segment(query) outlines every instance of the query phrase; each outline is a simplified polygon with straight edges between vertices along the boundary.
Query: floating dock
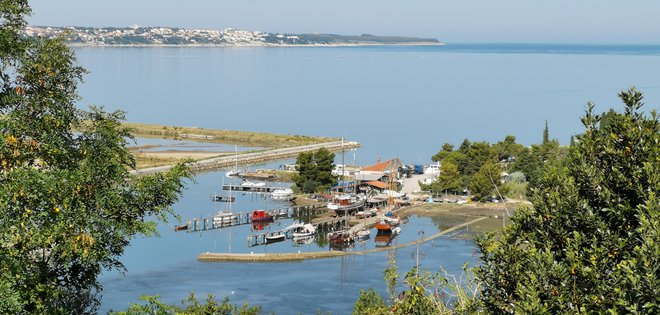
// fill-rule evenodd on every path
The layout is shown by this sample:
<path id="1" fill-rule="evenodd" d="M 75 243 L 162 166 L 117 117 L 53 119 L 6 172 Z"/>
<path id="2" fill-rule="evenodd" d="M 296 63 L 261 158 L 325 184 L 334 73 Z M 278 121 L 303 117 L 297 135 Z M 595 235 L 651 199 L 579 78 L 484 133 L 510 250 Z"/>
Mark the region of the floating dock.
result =
<path id="1" fill-rule="evenodd" d="M 214 224 L 214 216 L 198 218 L 194 218 L 186 221 L 187 229 L 182 229 L 189 233 L 230 227 L 239 225 L 250 224 L 252 223 L 251 216 L 251 212 L 241 212 L 239 213 L 234 213 L 233 218 L 229 218 L 224 222 Z M 268 210 L 269 213 L 273 215 L 273 219 L 287 218 L 295 215 L 296 216 L 307 213 L 314 210 L 320 209 L 325 207 L 325 204 L 316 204 L 318 205 L 296 206 L 292 207 Z"/>
<path id="2" fill-rule="evenodd" d="M 222 190 L 227 190 L 243 192 L 251 192 L 270 193 L 277 189 L 281 189 L 282 187 L 267 186 L 245 185 L 241 185 L 226 184 L 222 185 Z"/>
<path id="3" fill-rule="evenodd" d="M 284 234 L 286 239 L 291 239 L 293 231 L 286 229 L 276 231 L 272 232 L 249 235 L 247 238 L 248 246 L 251 247 L 256 246 L 263 245 L 267 244 L 267 237 L 277 236 Z M 317 231 L 331 231 L 344 228 L 348 225 L 349 219 L 347 218 L 338 218 L 334 219 L 330 219 L 317 222 L 311 224 L 316 227 Z"/>

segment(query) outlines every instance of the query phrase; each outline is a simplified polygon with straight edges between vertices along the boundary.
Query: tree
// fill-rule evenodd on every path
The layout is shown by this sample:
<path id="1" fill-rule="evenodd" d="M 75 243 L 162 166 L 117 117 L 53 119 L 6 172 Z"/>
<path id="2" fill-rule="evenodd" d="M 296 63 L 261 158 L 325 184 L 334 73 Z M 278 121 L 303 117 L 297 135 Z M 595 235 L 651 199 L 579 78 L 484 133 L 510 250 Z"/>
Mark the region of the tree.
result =
<path id="1" fill-rule="evenodd" d="M 119 315 L 159 315 L 182 314 L 187 314 L 224 315 L 257 315 L 261 313 L 262 306 L 251 306 L 244 304 L 240 306 L 230 304 L 227 297 L 220 303 L 213 295 L 209 295 L 204 303 L 202 304 L 192 292 L 187 299 L 181 302 L 181 306 L 175 305 L 171 305 L 161 302 L 159 296 L 143 296 L 139 298 L 147 303 L 143 305 L 133 304 L 127 310 L 110 314 Z"/>
<path id="2" fill-rule="evenodd" d="M 545 123 L 545 127 L 543 131 L 543 135 L 542 144 L 546 144 L 550 141 L 549 138 L 549 132 L 548 123 L 546 119 Z"/>
<path id="3" fill-rule="evenodd" d="M 518 210 L 512 219 L 513 224 L 504 231 L 501 240 L 497 240 L 491 235 L 478 240 L 483 262 L 478 274 L 484 286 L 481 297 L 487 313 L 579 313 L 590 314 L 641 313 L 656 314 L 660 312 L 660 282 L 658 269 L 660 265 L 660 175 L 660 135 L 658 114 L 654 111 L 648 117 L 641 112 L 643 95 L 633 88 L 618 95 L 625 105 L 623 113 L 609 113 L 608 124 L 600 124 L 601 116 L 593 114 L 593 105 L 589 103 L 582 121 L 586 131 L 577 137 L 574 146 L 570 147 L 566 163 L 554 165 L 546 170 L 532 198 L 533 207 Z"/>
<path id="4" fill-rule="evenodd" d="M 442 161 L 446 156 L 453 152 L 453 145 L 452 145 L 448 143 L 444 143 L 441 150 L 432 157 L 432 161 L 439 162 L 437 161 Z"/>
<path id="5" fill-rule="evenodd" d="M 515 143 L 515 136 L 507 135 L 504 140 L 505 141 L 500 141 L 492 146 L 493 150 L 495 153 L 499 161 L 505 160 L 509 160 L 514 157 L 518 157 L 524 149 L 523 145 Z"/>
<path id="6" fill-rule="evenodd" d="M 440 171 L 437 182 L 437 186 L 439 191 L 447 191 L 454 192 L 458 191 L 461 187 L 461 176 L 456 165 L 452 161 L 447 161 L 441 164 Z"/>
<path id="7" fill-rule="evenodd" d="M 487 161 L 471 179 L 468 188 L 476 200 L 483 202 L 493 195 L 493 192 L 501 187 L 501 168 L 498 164 Z"/>
<path id="8" fill-rule="evenodd" d="M 0 314 L 77 314 L 94 313 L 99 303 L 98 293 L 101 288 L 96 278 L 103 269 L 123 269 L 119 258 L 130 239 L 138 235 L 151 235 L 155 233 L 155 223 L 147 221 L 147 217 L 165 218 L 171 211 L 168 207 L 176 201 L 182 188 L 182 178 L 189 175 L 187 168 L 181 164 L 168 172 L 149 176 L 135 177 L 128 172 L 136 164 L 126 147 L 129 131 L 118 123 L 123 117 L 122 112 L 106 113 L 96 108 L 85 111 L 75 108 L 77 86 L 85 70 L 75 64 L 74 54 L 61 40 L 24 38 L 19 34 L 25 26 L 24 16 L 30 11 L 26 1 L 12 0 L 0 2 L 0 131 L 0 248 L 0 296 Z"/>
<path id="9" fill-rule="evenodd" d="M 312 193 L 321 190 L 327 189 L 336 182 L 336 178 L 331 174 L 334 167 L 333 161 L 334 163 L 335 154 L 322 147 L 320 150 L 299 153 L 296 163 L 298 174 L 294 176 L 294 182 L 298 188 L 305 193 Z"/>

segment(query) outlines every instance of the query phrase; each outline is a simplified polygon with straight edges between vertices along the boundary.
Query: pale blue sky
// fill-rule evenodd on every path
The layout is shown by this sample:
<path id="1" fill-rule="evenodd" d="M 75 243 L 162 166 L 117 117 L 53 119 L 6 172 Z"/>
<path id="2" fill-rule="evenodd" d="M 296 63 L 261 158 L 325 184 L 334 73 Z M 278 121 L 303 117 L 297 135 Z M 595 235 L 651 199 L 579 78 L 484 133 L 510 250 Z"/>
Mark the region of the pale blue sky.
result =
<path id="1" fill-rule="evenodd" d="M 74 26 L 168 26 L 217 29 L 232 28 L 288 33 L 319 33 L 397 35 L 432 37 L 448 42 L 539 42 L 562 43 L 627 43 L 660 44 L 660 1 L 656 0 L 480 0 L 405 0 L 341 0 L 325 1 L 303 0 L 124 0 L 102 1 L 78 0 L 30 0 L 34 14 L 29 20 L 31 25 Z"/>

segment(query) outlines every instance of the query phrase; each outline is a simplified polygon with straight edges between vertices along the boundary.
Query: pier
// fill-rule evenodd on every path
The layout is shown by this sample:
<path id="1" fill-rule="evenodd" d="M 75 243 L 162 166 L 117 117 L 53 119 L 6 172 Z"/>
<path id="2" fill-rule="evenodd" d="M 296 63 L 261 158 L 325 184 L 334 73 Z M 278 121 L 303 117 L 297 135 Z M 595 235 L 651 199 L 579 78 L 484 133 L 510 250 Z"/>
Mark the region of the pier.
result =
<path id="1" fill-rule="evenodd" d="M 295 253 L 254 254 L 222 253 L 215 253 L 207 252 L 199 254 L 197 258 L 199 262 L 216 262 L 239 261 L 262 262 L 275 262 L 292 261 L 310 259 L 318 259 L 354 255 L 363 255 L 408 247 L 427 242 L 454 231 L 486 219 L 486 217 L 479 217 L 467 222 L 463 223 L 437 233 L 431 236 L 407 243 L 398 245 L 381 247 L 369 250 L 357 251 L 339 251 L 317 252 Z"/>
<path id="2" fill-rule="evenodd" d="M 285 148 L 273 149 L 256 152 L 240 154 L 236 156 L 223 156 L 192 162 L 187 164 L 193 172 L 202 172 L 234 167 L 236 165 L 247 165 L 282 159 L 297 157 L 299 153 L 313 151 L 323 148 L 333 151 L 337 151 L 357 148 L 361 146 L 360 142 L 350 141 L 334 141 L 323 143 Z M 167 166 L 153 167 L 130 172 L 133 174 L 139 175 L 146 174 L 150 174 L 167 171 L 174 166 L 172 164 Z"/>
<path id="3" fill-rule="evenodd" d="M 292 230 L 284 229 L 272 232 L 249 235 L 247 238 L 248 246 L 251 247 L 256 246 L 263 245 L 267 244 L 267 237 L 276 236 L 284 234 L 286 239 L 292 239 Z M 311 224 L 317 228 L 317 234 L 321 231 L 325 232 L 332 231 L 345 228 L 348 224 L 349 218 L 338 218 L 334 219 L 330 219 L 317 222 Z"/>
<path id="4" fill-rule="evenodd" d="M 268 186 L 246 185 L 241 185 L 226 184 L 222 185 L 222 190 L 227 190 L 243 192 L 251 192 L 270 193 L 277 189 L 281 189 L 283 187 Z"/>
<path id="5" fill-rule="evenodd" d="M 186 221 L 186 225 L 187 227 L 186 232 L 190 233 L 216 229 L 226 228 L 239 225 L 250 224 L 252 223 L 251 216 L 251 212 L 232 213 L 233 218 L 229 218 L 223 222 L 214 224 L 214 216 L 195 218 Z M 301 216 L 318 209 L 324 208 L 326 204 L 314 204 L 316 205 L 296 206 L 292 207 L 268 210 L 269 213 L 273 215 L 273 219 L 276 220 L 280 218 L 287 218 L 293 216 Z"/>

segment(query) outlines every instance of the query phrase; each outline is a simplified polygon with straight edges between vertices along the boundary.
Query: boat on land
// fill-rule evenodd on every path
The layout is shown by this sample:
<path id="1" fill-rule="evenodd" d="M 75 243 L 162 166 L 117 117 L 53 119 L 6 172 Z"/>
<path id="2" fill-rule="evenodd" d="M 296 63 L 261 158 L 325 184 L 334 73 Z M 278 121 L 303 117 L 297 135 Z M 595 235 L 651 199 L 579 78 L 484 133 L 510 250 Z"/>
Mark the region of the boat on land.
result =
<path id="1" fill-rule="evenodd" d="M 254 222 L 261 222 L 272 221 L 274 216 L 267 211 L 265 210 L 254 210 L 251 215 L 251 221 Z"/>
<path id="2" fill-rule="evenodd" d="M 274 190 L 271 194 L 271 196 L 273 200 L 278 200 L 289 201 L 293 199 L 294 197 L 294 193 L 292 189 L 288 188 L 279 188 Z"/>
<path id="3" fill-rule="evenodd" d="M 300 238 L 304 238 L 313 236 L 316 234 L 317 230 L 315 226 L 311 224 L 293 224 L 295 225 L 291 225 L 288 229 L 292 232 L 292 237 L 295 239 Z"/>
<path id="4" fill-rule="evenodd" d="M 359 195 L 351 194 L 341 194 L 343 195 L 335 196 L 332 201 L 328 203 L 327 208 L 331 210 L 334 210 L 336 215 L 341 216 L 345 215 L 349 215 L 363 208 L 366 204 L 366 200 L 363 196 Z"/>
<path id="5" fill-rule="evenodd" d="M 284 234 L 279 234 L 275 235 L 269 235 L 265 236 L 266 245 L 267 244 L 283 241 L 285 239 L 286 235 Z"/>

